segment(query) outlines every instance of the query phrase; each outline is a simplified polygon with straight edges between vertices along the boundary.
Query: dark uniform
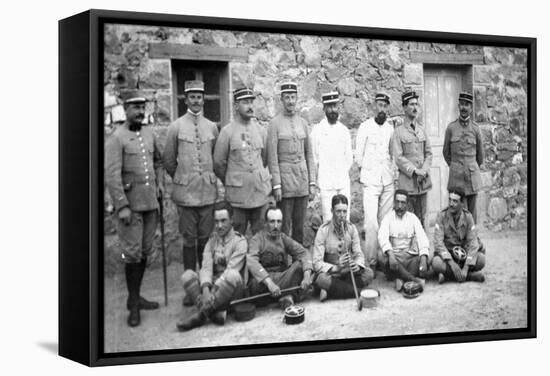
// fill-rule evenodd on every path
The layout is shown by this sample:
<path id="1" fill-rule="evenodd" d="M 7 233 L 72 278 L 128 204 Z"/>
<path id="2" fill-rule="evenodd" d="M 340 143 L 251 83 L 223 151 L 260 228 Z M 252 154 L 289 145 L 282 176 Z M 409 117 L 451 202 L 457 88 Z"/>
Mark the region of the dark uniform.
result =
<path id="1" fill-rule="evenodd" d="M 269 277 L 282 289 L 300 285 L 303 279 L 303 273 L 308 270 L 312 271 L 312 263 L 310 255 L 304 247 L 287 235 L 281 232 L 278 236 L 272 236 L 265 228 L 252 237 L 249 243 L 249 248 L 247 256 L 247 267 L 253 277 L 250 281 L 249 286 L 250 293 L 253 295 L 263 293 L 268 291 L 267 286 L 262 282 Z M 289 266 L 289 255 L 292 260 Z"/>
<path id="2" fill-rule="evenodd" d="M 482 270 L 485 265 L 485 250 L 479 239 L 476 227 L 472 216 L 468 210 L 462 209 L 460 214 L 456 219 L 446 207 L 438 215 L 434 231 L 434 256 L 432 260 L 432 267 L 435 273 L 442 273 L 448 279 L 455 279 L 453 272 L 447 264 L 446 260 L 454 259 L 452 251 L 453 247 L 458 246 L 463 248 L 467 253 L 465 261 L 455 260 L 461 268 L 466 264 L 470 266 L 469 271 L 473 272 Z"/>
<path id="3" fill-rule="evenodd" d="M 179 322 L 177 326 L 181 330 L 187 330 L 204 323 L 207 317 L 211 316 L 214 312 L 226 309 L 231 300 L 241 298 L 244 293 L 244 278 L 247 249 L 246 238 L 231 228 L 227 235 L 223 238 L 214 232 L 208 241 L 204 249 L 203 262 L 199 274 L 192 270 L 186 270 L 181 278 L 185 292 L 200 310 L 196 314 Z M 201 290 L 206 286 L 211 287 L 213 297 L 211 302 L 200 302 Z"/>
<path id="4" fill-rule="evenodd" d="M 153 252 L 153 241 L 158 221 L 157 180 L 160 175 L 162 162 L 160 149 L 155 135 L 150 127 L 132 126 L 127 122 L 115 130 L 107 142 L 105 148 L 105 182 L 113 202 L 116 215 L 123 209 L 128 208 L 132 212 L 128 224 L 119 219 L 117 223 L 117 232 L 122 252 L 121 256 L 125 263 L 126 280 L 129 294 L 127 304 L 129 310 L 135 306 L 141 309 L 153 309 L 158 307 L 157 303 L 148 302 L 139 295 L 140 286 L 142 281 L 148 258 Z M 145 104 L 145 98 L 132 97 L 125 102 L 127 106 L 133 104 Z M 139 310 L 132 320 L 128 319 L 131 326 L 139 325 Z"/>
<path id="5" fill-rule="evenodd" d="M 446 162 L 449 166 L 449 171 L 448 188 L 463 188 L 465 195 L 463 200 L 475 220 L 477 219 L 476 204 L 477 194 L 481 188 L 482 184 L 481 179 L 480 166 L 484 160 L 483 142 L 480 130 L 477 124 L 470 119 L 464 120 L 459 118 L 448 125 L 445 134 L 443 150 L 443 154 Z"/>
<path id="6" fill-rule="evenodd" d="M 355 296 L 351 279 L 350 272 L 342 273 L 333 271 L 333 267 L 339 264 L 339 259 L 342 254 L 349 251 L 354 262 L 360 267 L 360 271 L 354 274 L 357 287 L 360 289 L 372 282 L 374 274 L 371 268 L 365 265 L 364 259 L 364 255 L 360 247 L 360 241 L 359 234 L 355 226 L 351 222 L 346 222 L 345 228 L 342 233 L 336 230 L 332 220 L 323 224 L 318 231 L 315 240 L 313 254 L 313 264 L 316 275 L 316 279 L 315 283 L 318 288 L 328 291 L 328 297 L 337 298 L 350 298 Z"/>
<path id="7" fill-rule="evenodd" d="M 213 228 L 213 206 L 217 197 L 217 178 L 213 171 L 213 153 L 218 133 L 216 124 L 205 118 L 201 112 L 197 114 L 190 111 L 169 125 L 164 153 L 164 167 L 173 180 L 172 198 L 177 206 L 179 217 L 179 229 L 184 241 L 183 259 L 184 269 L 195 269 L 197 260 L 195 255 L 198 255 L 199 269 L 202 262 L 203 249 Z M 186 92 L 201 91 L 204 83 L 197 81 L 187 81 L 186 86 Z"/>
<path id="8" fill-rule="evenodd" d="M 314 163 L 309 130 L 307 121 L 297 114 L 282 113 L 274 117 L 269 124 L 267 135 L 267 152 L 268 164 L 272 177 L 273 189 L 281 188 L 282 192 L 282 200 L 277 204 L 283 214 L 283 220 L 282 231 L 289 236 L 292 230 L 292 238 L 298 242 L 303 243 L 303 229 L 309 194 L 309 185 L 315 185 Z M 294 83 L 281 84 L 281 93 L 296 93 L 297 89 Z"/>
<path id="9" fill-rule="evenodd" d="M 267 206 L 268 196 L 271 191 L 270 175 L 267 168 L 266 139 L 266 130 L 253 120 L 247 125 L 236 120 L 222 128 L 214 152 L 214 170 L 217 176 L 221 179 L 225 186 L 225 200 L 231 204 L 234 209 L 233 221 L 235 230 L 242 234 L 246 233 L 248 222 L 250 222 L 252 233 L 259 231 L 262 225 L 262 217 Z"/>

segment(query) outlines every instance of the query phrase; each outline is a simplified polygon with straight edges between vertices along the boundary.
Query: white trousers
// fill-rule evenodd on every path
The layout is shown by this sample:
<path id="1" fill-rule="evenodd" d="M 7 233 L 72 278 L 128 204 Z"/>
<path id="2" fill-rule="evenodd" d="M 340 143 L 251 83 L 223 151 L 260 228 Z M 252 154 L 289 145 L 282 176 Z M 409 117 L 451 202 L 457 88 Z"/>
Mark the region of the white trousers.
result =
<path id="1" fill-rule="evenodd" d="M 348 209 L 347 218 L 349 221 L 351 206 L 350 185 L 340 189 L 320 189 L 321 203 L 323 222 L 326 222 L 332 219 L 332 213 L 331 211 L 332 207 L 332 197 L 338 194 L 343 194 L 348 200 Z"/>
<path id="2" fill-rule="evenodd" d="M 379 226 L 384 216 L 390 212 L 393 205 L 394 185 L 392 181 L 392 184 L 384 185 L 368 185 L 363 188 L 364 221 L 365 237 L 365 249 L 363 249 L 365 256 L 366 263 L 374 267 L 377 262 L 377 255 L 379 246 L 378 239 L 378 232 Z"/>

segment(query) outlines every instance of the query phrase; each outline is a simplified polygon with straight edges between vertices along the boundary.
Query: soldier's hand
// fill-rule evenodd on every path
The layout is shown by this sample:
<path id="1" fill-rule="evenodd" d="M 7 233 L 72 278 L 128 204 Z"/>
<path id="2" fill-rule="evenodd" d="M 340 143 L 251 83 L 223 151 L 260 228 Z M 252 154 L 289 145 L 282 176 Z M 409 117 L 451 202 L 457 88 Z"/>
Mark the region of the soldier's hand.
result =
<path id="1" fill-rule="evenodd" d="M 162 184 L 158 184 L 157 187 L 157 198 L 163 198 L 164 196 L 164 186 Z"/>
<path id="2" fill-rule="evenodd" d="M 341 270 L 345 269 L 349 266 L 350 258 L 348 253 L 343 253 L 339 258 L 339 266 Z"/>
<path id="3" fill-rule="evenodd" d="M 306 270 L 304 273 L 304 276 L 302 281 L 301 282 L 301 286 L 300 286 L 302 290 L 307 291 L 310 287 L 312 282 L 311 279 L 311 272 L 310 270 Z"/>
<path id="4" fill-rule="evenodd" d="M 398 262 L 393 253 L 394 252 L 389 251 L 388 254 L 388 258 L 389 266 L 390 270 L 395 271 L 399 270 L 398 269 Z"/>
<path id="5" fill-rule="evenodd" d="M 210 289 L 204 289 L 201 298 L 201 306 L 207 309 L 208 309 L 213 305 L 214 301 L 214 296 L 211 292 Z"/>
<path id="6" fill-rule="evenodd" d="M 282 200 L 282 192 L 281 188 L 277 188 L 273 190 L 273 194 L 275 201 L 279 202 L 280 201 Z"/>
<path id="7" fill-rule="evenodd" d="M 132 213 L 129 207 L 123 207 L 118 213 L 118 217 L 121 222 L 125 225 L 129 225 L 131 221 L 131 217 Z"/>
<path id="8" fill-rule="evenodd" d="M 419 271 L 419 276 L 422 278 L 426 278 L 428 273 L 427 256 L 421 256 L 420 260 Z"/>
<path id="9" fill-rule="evenodd" d="M 464 282 L 465 278 L 462 273 L 462 271 L 458 264 L 453 260 L 449 260 L 448 262 L 450 267 L 457 282 Z"/>
<path id="10" fill-rule="evenodd" d="M 350 269 L 353 274 L 358 273 L 360 270 L 360 268 L 358 264 L 356 264 L 356 262 L 352 260 L 350 263 Z"/>
<path id="11" fill-rule="evenodd" d="M 265 282 L 267 282 L 267 286 L 270 293 L 273 297 L 277 297 L 281 296 L 281 291 L 280 287 L 276 284 L 270 279 L 269 279 Z"/>

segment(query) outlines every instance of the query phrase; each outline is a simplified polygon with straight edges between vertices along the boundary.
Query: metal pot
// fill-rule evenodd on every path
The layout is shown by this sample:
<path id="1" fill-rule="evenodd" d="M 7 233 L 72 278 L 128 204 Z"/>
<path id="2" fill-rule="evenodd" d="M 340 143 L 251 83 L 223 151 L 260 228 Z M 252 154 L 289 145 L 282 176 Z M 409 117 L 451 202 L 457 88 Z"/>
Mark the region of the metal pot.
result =
<path id="1" fill-rule="evenodd" d="M 367 288 L 362 290 L 360 294 L 363 307 L 368 308 L 375 308 L 378 304 L 378 302 L 380 298 L 380 294 L 379 290 Z"/>
<path id="2" fill-rule="evenodd" d="M 302 323 L 305 319 L 305 311 L 303 307 L 299 305 L 291 305 L 284 310 L 284 316 L 283 320 L 285 323 L 290 325 Z"/>

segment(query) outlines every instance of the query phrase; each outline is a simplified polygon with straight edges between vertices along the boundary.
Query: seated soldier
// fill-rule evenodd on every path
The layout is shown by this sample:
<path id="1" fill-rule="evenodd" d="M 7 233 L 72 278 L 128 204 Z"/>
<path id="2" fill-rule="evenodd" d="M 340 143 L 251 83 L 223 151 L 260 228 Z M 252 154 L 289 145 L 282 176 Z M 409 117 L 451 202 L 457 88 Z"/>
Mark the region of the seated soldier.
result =
<path id="1" fill-rule="evenodd" d="M 432 268 L 438 275 L 439 283 L 443 283 L 446 279 L 460 282 L 469 281 L 484 282 L 485 278 L 481 270 L 485 265 L 485 250 L 479 239 L 473 216 L 463 205 L 464 191 L 460 188 L 450 188 L 449 193 L 449 206 L 439 213 L 434 230 L 434 257 L 432 261 Z"/>
<path id="2" fill-rule="evenodd" d="M 378 262 L 381 266 L 388 280 L 395 280 L 395 288 L 397 292 L 402 289 L 404 281 L 414 281 L 420 283 L 423 287 L 425 282 L 422 278 L 426 277 L 428 268 L 429 242 L 421 223 L 414 213 L 407 211 L 408 201 L 408 194 L 406 190 L 397 189 L 394 194 L 394 202 L 393 209 L 382 220 L 378 233 L 378 239 L 380 246 L 378 254 Z"/>
<path id="3" fill-rule="evenodd" d="M 203 325 L 208 317 L 217 324 L 223 325 L 225 321 L 225 311 L 230 301 L 242 297 L 244 292 L 244 285 L 242 277 L 246 260 L 247 244 L 245 237 L 233 230 L 233 209 L 229 203 L 219 203 L 215 205 L 214 214 L 215 230 L 210 236 L 204 248 L 202 266 L 198 274 L 191 269 L 186 269 L 181 278 L 185 292 L 195 304 L 197 310 L 193 314 L 177 323 L 178 330 L 183 331 Z"/>
<path id="4" fill-rule="evenodd" d="M 332 219 L 325 223 L 319 228 L 315 240 L 313 252 L 313 262 L 314 270 L 317 274 L 316 285 L 320 290 L 320 301 L 322 302 L 329 298 L 353 298 L 355 294 L 351 274 L 353 273 L 357 288 L 360 289 L 372 282 L 374 273 L 369 267 L 364 265 L 364 255 L 360 247 L 360 240 L 358 230 L 351 222 L 347 221 L 348 199 L 343 194 L 338 194 L 332 197 L 331 205 Z"/>
<path id="5" fill-rule="evenodd" d="M 265 213 L 265 219 L 266 223 L 264 229 L 255 234 L 250 241 L 247 257 L 247 267 L 252 277 L 249 284 L 249 293 L 253 295 L 269 292 L 273 298 L 279 298 L 280 306 L 284 309 L 293 304 L 296 293 L 282 296 L 281 290 L 299 285 L 304 293 L 311 286 L 312 265 L 310 256 L 304 247 L 287 235 L 281 232 L 283 217 L 282 211 L 275 207 L 269 207 Z M 289 266 L 289 254 L 292 260 Z"/>

